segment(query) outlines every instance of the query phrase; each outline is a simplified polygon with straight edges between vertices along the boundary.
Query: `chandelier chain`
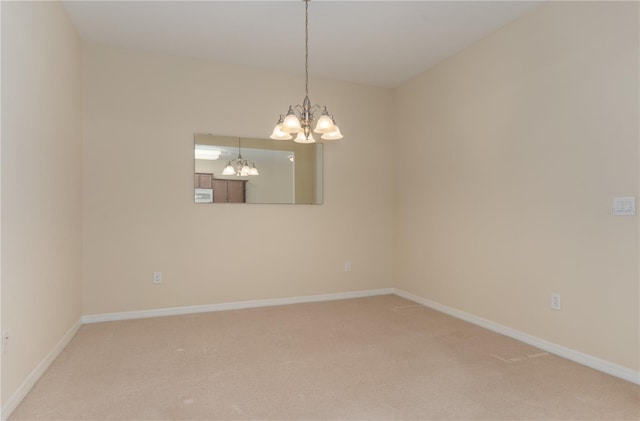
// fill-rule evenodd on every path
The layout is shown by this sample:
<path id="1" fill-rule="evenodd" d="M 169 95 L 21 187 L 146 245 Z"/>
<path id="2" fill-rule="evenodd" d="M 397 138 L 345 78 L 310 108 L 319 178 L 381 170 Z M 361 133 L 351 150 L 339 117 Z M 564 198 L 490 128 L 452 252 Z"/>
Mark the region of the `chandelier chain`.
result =
<path id="1" fill-rule="evenodd" d="M 305 0 L 305 93 L 308 98 L 308 81 L 309 77 L 308 72 L 308 35 L 308 6 L 309 0 Z"/>

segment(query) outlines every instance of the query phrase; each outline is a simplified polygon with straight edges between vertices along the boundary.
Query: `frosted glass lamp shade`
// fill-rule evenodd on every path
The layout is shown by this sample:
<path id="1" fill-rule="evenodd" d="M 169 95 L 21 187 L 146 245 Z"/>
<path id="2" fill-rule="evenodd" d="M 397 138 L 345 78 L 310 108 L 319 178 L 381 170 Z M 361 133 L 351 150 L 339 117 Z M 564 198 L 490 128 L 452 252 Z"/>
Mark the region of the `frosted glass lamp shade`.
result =
<path id="1" fill-rule="evenodd" d="M 302 129 L 301 124 L 298 118 L 293 114 L 288 114 L 283 121 L 281 130 L 287 133 L 299 133 Z"/>
<path id="2" fill-rule="evenodd" d="M 255 163 L 252 163 L 252 165 L 249 172 L 249 175 L 259 175 L 258 169 L 255 167 Z"/>
<path id="3" fill-rule="evenodd" d="M 278 140 L 288 140 L 292 139 L 292 136 L 288 133 L 282 130 L 282 123 L 281 123 L 277 125 L 276 125 L 270 137 L 271 139 Z"/>
<path id="4" fill-rule="evenodd" d="M 319 133 L 330 133 L 335 131 L 335 125 L 332 119 L 329 115 L 323 114 L 318 120 L 314 132 Z"/>
<path id="5" fill-rule="evenodd" d="M 304 131 L 300 131 L 294 141 L 298 143 L 305 143 L 303 144 L 315 143 L 316 141 L 313 137 L 312 133 L 310 131 L 306 137 Z"/>
<path id="6" fill-rule="evenodd" d="M 232 165 L 230 161 L 229 161 L 227 166 L 223 169 L 222 175 L 235 175 L 235 170 Z"/>
<path id="7" fill-rule="evenodd" d="M 335 127 L 335 131 L 328 133 L 323 134 L 320 139 L 327 140 L 335 140 L 342 139 L 343 137 L 338 126 L 336 124 Z"/>

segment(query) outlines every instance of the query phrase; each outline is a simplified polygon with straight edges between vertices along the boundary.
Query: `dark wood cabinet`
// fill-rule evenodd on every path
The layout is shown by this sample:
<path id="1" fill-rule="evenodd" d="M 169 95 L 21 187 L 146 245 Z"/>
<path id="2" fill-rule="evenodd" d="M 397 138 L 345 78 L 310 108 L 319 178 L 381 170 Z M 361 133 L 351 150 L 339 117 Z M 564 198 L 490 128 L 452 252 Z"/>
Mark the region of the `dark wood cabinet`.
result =
<path id="1" fill-rule="evenodd" d="M 247 180 L 236 180 L 212 179 L 213 193 L 213 203 L 246 203 L 246 184 Z"/>
<path id="2" fill-rule="evenodd" d="M 195 173 L 194 186 L 196 188 L 212 189 L 212 186 L 213 174 L 209 173 Z"/>

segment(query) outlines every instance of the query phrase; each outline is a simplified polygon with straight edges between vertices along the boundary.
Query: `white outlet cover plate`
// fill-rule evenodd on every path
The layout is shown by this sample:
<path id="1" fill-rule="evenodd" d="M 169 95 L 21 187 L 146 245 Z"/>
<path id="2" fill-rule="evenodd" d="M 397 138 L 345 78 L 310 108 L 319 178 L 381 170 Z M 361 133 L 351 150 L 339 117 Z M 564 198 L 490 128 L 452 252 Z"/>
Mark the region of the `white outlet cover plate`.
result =
<path id="1" fill-rule="evenodd" d="M 615 197 L 613 200 L 613 215 L 636 215 L 636 198 L 633 196 L 629 196 L 627 197 Z"/>

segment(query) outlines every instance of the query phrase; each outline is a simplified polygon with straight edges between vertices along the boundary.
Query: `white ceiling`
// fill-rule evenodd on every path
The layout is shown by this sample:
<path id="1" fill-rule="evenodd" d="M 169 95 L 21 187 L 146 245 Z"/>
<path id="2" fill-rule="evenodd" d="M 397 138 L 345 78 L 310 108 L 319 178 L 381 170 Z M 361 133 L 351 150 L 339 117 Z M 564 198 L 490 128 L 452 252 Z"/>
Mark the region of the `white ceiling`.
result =
<path id="1" fill-rule="evenodd" d="M 314 76 L 378 86 L 395 87 L 424 71 L 526 13 L 542 2 L 516 1 L 342 1 L 314 0 L 309 3 L 309 72 Z M 219 62 L 294 73 L 304 73 L 304 2 L 300 0 L 272 1 L 66 1 L 65 6 L 82 39 L 112 45 L 183 56 L 208 59 Z"/>

